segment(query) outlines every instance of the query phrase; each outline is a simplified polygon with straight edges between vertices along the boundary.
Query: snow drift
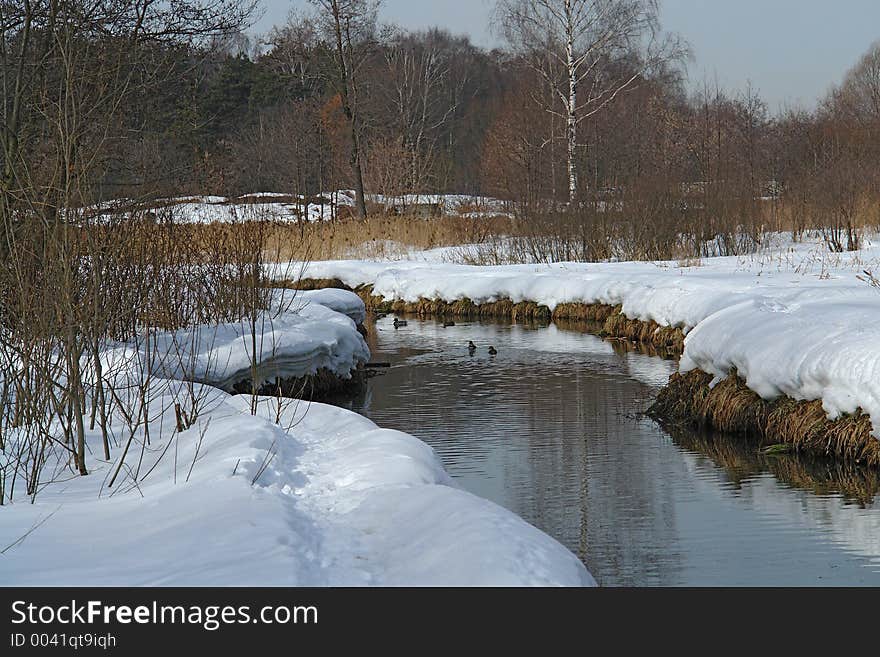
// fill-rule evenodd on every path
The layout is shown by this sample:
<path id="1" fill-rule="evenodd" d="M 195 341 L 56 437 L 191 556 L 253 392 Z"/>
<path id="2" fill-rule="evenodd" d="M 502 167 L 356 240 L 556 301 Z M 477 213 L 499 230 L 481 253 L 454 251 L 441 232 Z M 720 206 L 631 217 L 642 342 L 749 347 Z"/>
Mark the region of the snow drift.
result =
<path id="1" fill-rule="evenodd" d="M 381 428 L 359 415 L 333 406 L 264 397 L 253 408 L 251 396 L 232 396 L 211 385 L 192 382 L 193 376 L 221 385 L 246 368 L 251 338 L 247 325 L 234 325 L 192 335 L 160 334 L 156 344 L 166 368 L 153 376 L 147 390 L 152 415 L 149 445 L 141 429 L 119 478 L 110 486 L 125 435 L 116 436 L 112 461 L 103 461 L 100 432 L 88 432 L 90 475 L 75 476 L 60 458 L 45 469 L 44 486 L 33 501 L 20 495 L 0 510 L 0 585 L 164 585 L 308 586 L 353 585 L 586 585 L 596 584 L 579 560 L 563 546 L 508 511 L 457 488 L 429 446 L 408 434 Z M 363 318 L 363 303 L 353 294 L 341 291 L 320 291 L 296 297 L 297 315 L 285 311 L 268 316 L 261 334 L 273 348 L 259 351 L 305 373 L 323 365 L 342 375 L 369 354 L 351 316 Z M 199 399 L 200 410 L 189 429 L 178 431 L 174 407 L 185 396 Z M 122 377 L 124 356 L 140 355 L 139 345 L 123 345 L 106 355 Z M 192 369 L 171 366 L 186 347 Z M 119 396 L 139 394 L 120 385 Z"/>

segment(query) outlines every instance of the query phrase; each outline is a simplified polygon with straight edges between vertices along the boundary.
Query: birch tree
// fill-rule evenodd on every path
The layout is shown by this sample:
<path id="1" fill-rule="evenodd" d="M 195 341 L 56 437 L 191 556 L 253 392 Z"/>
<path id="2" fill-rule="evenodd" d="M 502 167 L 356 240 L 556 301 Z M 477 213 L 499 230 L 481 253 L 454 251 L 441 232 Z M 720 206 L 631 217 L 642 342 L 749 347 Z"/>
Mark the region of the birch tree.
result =
<path id="1" fill-rule="evenodd" d="M 534 94 L 536 101 L 548 112 L 561 118 L 565 126 L 569 204 L 577 200 L 579 184 L 578 173 L 578 126 L 587 119 L 606 108 L 620 93 L 630 87 L 654 65 L 680 53 L 680 46 L 673 38 L 659 41 L 658 0 L 497 0 L 496 15 L 503 35 L 517 54 L 546 81 L 547 95 Z M 634 62 L 630 66 L 620 67 L 611 65 L 625 57 Z"/>

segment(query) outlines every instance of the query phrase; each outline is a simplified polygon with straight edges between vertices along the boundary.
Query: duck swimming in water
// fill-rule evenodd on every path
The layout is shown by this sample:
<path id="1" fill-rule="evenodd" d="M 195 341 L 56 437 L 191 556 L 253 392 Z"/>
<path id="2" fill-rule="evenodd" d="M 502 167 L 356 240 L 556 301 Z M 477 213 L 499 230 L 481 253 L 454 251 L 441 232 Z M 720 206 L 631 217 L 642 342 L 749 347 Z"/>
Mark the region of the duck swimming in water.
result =
<path id="1" fill-rule="evenodd" d="M 403 320 L 401 320 L 395 317 L 393 324 L 394 328 L 396 329 L 400 327 L 407 326 L 407 321 Z"/>
<path id="2" fill-rule="evenodd" d="M 495 355 L 498 353 L 494 346 L 490 346 L 488 350 L 488 352 L 489 354 L 494 356 Z"/>
<path id="3" fill-rule="evenodd" d="M 475 352 L 477 348 L 473 341 L 469 341 L 468 346 L 468 351 L 472 356 Z"/>
<path id="4" fill-rule="evenodd" d="M 453 321 L 444 321 L 442 327 L 443 325 L 443 328 L 451 327 L 455 326 L 455 322 Z"/>

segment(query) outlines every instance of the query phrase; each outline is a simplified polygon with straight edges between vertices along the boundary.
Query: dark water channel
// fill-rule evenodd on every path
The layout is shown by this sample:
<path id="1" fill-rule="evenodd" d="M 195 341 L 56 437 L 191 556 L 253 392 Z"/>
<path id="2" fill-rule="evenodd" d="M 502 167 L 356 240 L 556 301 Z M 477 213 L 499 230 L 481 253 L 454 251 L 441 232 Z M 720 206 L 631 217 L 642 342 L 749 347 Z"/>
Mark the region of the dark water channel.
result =
<path id="1" fill-rule="evenodd" d="M 413 433 L 433 447 L 452 476 L 464 488 L 512 510 L 577 553 L 602 585 L 880 585 L 880 505 L 874 498 L 880 484 L 880 472 L 790 456 L 762 457 L 753 444 L 709 435 L 671 435 L 641 414 L 677 363 L 624 349 L 575 328 L 461 322 L 444 330 L 440 321 L 408 319 L 408 325 L 395 331 L 388 316 L 369 329 L 373 360 L 393 363 L 384 374 L 370 379 L 362 395 L 339 403 L 365 415 L 380 425 Z M 466 346 L 470 339 L 479 347 L 472 356 Z M 498 348 L 497 356 L 487 354 L 489 344 Z"/>

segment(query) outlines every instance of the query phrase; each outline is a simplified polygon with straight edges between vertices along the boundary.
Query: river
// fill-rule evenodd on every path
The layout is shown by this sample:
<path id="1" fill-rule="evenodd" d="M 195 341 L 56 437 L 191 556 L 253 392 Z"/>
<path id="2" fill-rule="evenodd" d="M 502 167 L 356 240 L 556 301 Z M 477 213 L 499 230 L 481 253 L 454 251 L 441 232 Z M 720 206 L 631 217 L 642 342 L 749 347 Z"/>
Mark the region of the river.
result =
<path id="1" fill-rule="evenodd" d="M 390 315 L 369 327 L 373 361 L 389 361 L 393 366 L 369 381 L 360 395 L 336 402 L 367 416 L 381 426 L 409 432 L 431 445 L 460 487 L 504 506 L 563 543 L 582 559 L 601 585 L 880 585 L 880 507 L 875 500 L 880 472 L 788 455 L 765 457 L 745 440 L 693 433 L 672 435 L 641 414 L 678 364 L 597 338 L 581 329 L 491 322 L 460 322 L 444 329 L 441 321 L 409 319 L 406 326 L 394 329 Z M 478 346 L 473 354 L 467 347 L 469 340 Z"/>

